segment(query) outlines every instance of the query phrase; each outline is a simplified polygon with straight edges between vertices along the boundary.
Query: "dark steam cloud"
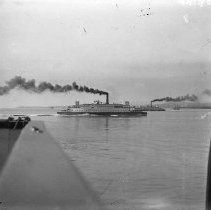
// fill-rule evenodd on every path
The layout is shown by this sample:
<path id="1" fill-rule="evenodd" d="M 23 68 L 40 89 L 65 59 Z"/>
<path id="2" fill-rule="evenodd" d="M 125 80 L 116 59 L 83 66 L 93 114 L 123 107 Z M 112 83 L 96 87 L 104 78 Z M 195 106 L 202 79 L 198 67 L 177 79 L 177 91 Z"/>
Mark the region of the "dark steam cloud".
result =
<path id="1" fill-rule="evenodd" d="M 19 88 L 23 90 L 24 90 L 37 93 L 41 93 L 48 90 L 49 91 L 55 93 L 62 93 L 72 91 L 72 90 L 80 92 L 85 92 L 95 94 L 104 95 L 108 95 L 108 93 L 104 91 L 92 88 L 90 88 L 86 86 L 80 86 L 74 82 L 73 81 L 72 85 L 69 84 L 62 86 L 58 84 L 53 85 L 53 84 L 50 83 L 45 81 L 38 84 L 40 85 L 36 86 L 35 81 L 34 79 L 28 81 L 20 76 L 15 76 L 15 77 L 8 81 L 7 81 L 5 86 L 0 86 L 0 95 L 4 95 L 9 93 L 11 89 Z"/>
<path id="2" fill-rule="evenodd" d="M 177 98 L 168 97 L 160 98 L 152 100 L 151 102 L 153 102 L 160 101 L 158 102 L 165 101 L 169 102 L 171 101 L 175 102 L 188 101 L 197 101 L 198 99 L 198 97 L 197 96 L 193 94 L 191 95 L 188 94 L 184 96 L 175 97 Z"/>
<path id="3" fill-rule="evenodd" d="M 205 89 L 202 93 L 202 95 L 211 96 L 211 90 Z"/>
<path id="4" fill-rule="evenodd" d="M 207 89 L 205 89 L 202 93 L 197 96 L 193 94 L 191 95 L 188 94 L 184 96 L 174 97 L 176 98 L 168 97 L 160 98 L 152 100 L 151 102 L 156 102 L 156 101 L 160 102 L 163 101 L 170 102 L 170 101 L 174 102 L 189 101 L 195 102 L 196 101 L 200 101 L 201 96 L 204 96 L 211 97 L 211 90 Z"/>

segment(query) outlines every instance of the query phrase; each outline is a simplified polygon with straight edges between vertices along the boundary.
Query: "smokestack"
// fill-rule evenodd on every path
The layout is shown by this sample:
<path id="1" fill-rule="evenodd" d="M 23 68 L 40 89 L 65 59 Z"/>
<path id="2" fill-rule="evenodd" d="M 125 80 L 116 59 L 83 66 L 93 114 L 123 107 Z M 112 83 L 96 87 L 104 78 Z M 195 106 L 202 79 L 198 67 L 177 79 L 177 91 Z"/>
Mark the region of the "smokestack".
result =
<path id="1" fill-rule="evenodd" d="M 109 93 L 106 93 L 106 104 L 109 104 Z"/>
<path id="2" fill-rule="evenodd" d="M 149 102 L 151 103 L 151 108 L 152 106 L 152 102 L 154 101 Z"/>

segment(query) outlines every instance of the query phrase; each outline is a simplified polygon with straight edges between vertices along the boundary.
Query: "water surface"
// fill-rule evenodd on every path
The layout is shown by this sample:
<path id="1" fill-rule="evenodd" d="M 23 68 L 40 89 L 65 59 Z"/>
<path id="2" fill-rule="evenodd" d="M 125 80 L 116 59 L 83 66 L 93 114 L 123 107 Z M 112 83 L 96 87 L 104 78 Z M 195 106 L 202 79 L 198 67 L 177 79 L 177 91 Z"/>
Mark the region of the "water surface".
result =
<path id="1" fill-rule="evenodd" d="M 81 116 L 63 117 L 54 115 L 56 110 L 49 109 L 44 110 L 25 110 L 24 113 L 45 113 L 52 114 L 52 116 L 40 116 L 32 115 L 32 119 L 39 120 L 44 120 L 48 130 L 64 150 L 69 157 L 84 175 L 86 179 L 100 196 L 103 202 L 109 210 L 125 209 L 136 210 L 163 209 L 182 210 L 193 209 L 197 210 L 205 208 L 206 172 L 211 123 L 211 110 L 191 110 L 156 112 L 149 112 L 147 117 L 99 117 Z M 0 112 L 7 113 L 7 109 Z"/>

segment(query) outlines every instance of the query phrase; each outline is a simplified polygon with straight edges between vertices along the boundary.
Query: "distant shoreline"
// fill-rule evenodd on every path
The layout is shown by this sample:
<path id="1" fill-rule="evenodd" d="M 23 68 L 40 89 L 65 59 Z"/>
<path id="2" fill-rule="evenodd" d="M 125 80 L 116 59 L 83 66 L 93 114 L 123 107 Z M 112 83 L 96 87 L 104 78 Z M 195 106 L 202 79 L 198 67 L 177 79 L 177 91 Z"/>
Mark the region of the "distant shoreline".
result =
<path id="1" fill-rule="evenodd" d="M 68 105 L 64 106 L 31 106 L 27 107 L 29 106 L 25 107 L 0 107 L 0 110 L 11 109 L 61 109 L 68 106 Z M 178 107 L 181 109 L 211 109 L 211 106 L 191 106 L 189 107 L 183 106 Z M 163 107 L 163 108 L 168 109 L 174 108 L 172 107 L 174 106 L 170 106 L 168 107 Z M 161 107 L 162 109 L 162 105 L 158 106 Z M 143 107 L 145 107 L 144 105 Z"/>
<path id="2" fill-rule="evenodd" d="M 34 109 L 32 108 L 39 109 L 52 109 L 63 108 L 67 106 L 69 105 L 67 105 L 65 106 L 30 106 L 22 107 L 24 106 L 18 107 L 0 107 L 0 109 Z"/>

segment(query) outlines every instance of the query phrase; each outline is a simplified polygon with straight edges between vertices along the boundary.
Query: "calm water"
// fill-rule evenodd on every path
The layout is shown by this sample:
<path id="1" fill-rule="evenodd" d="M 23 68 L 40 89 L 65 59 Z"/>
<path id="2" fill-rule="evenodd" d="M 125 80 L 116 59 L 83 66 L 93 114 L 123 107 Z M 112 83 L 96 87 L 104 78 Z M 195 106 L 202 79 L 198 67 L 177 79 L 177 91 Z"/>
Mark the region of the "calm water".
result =
<path id="1" fill-rule="evenodd" d="M 39 109 L 35 110 L 29 109 L 25 110 L 21 109 L 17 110 L 1 110 L 0 114 L 9 113 L 32 113 L 32 119 L 44 120 L 47 128 L 51 134 L 61 146 L 69 157 L 84 175 L 86 179 L 98 193 L 108 209 L 153 210 L 161 209 L 166 210 L 199 210 L 205 208 L 206 172 L 211 126 L 211 110 L 190 110 L 158 112 L 149 112 L 147 117 L 129 117 L 125 118 L 115 117 L 99 117 L 79 116 L 75 117 L 43 116 L 36 116 L 37 113 L 43 114 L 45 113 L 54 114 L 56 110 L 50 109 Z"/>

